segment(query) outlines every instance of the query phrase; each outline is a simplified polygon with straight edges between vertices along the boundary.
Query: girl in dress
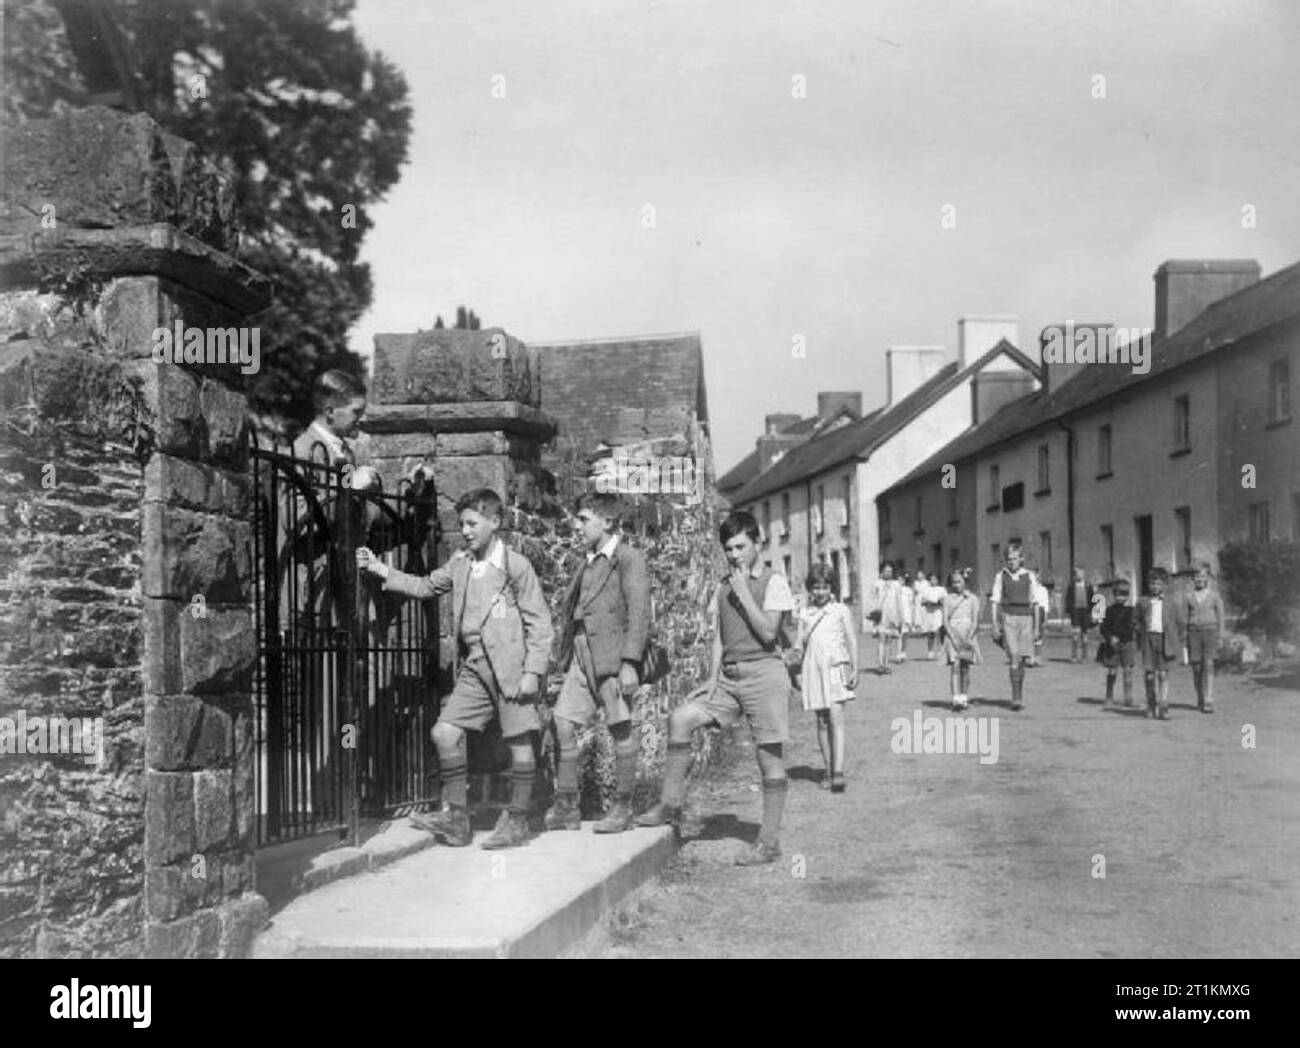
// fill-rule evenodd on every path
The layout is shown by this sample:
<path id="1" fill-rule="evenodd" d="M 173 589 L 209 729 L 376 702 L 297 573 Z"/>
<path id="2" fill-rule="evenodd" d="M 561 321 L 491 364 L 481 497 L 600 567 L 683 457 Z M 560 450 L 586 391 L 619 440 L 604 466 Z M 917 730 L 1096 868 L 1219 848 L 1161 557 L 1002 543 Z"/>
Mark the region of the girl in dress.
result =
<path id="1" fill-rule="evenodd" d="M 916 632 L 923 634 L 926 639 L 926 658 L 933 661 L 936 656 L 935 649 L 936 641 L 941 632 L 943 623 L 943 601 L 946 594 L 939 581 L 939 576 L 932 573 L 928 578 L 923 574 L 919 574 L 916 586 L 916 600 L 914 620 L 916 624 Z"/>
<path id="2" fill-rule="evenodd" d="M 944 597 L 942 610 L 943 648 L 950 670 L 950 682 L 953 710 L 965 710 L 969 700 L 969 667 L 982 661 L 977 638 L 980 604 L 978 596 L 966 588 L 965 572 L 955 570 L 950 574 L 949 591 Z"/>
<path id="3" fill-rule="evenodd" d="M 855 698 L 857 675 L 857 648 L 855 624 L 850 608 L 831 597 L 836 590 L 834 570 L 828 564 L 812 564 L 806 579 L 809 603 L 799 611 L 799 643 L 803 651 L 801 670 L 802 708 L 816 712 L 819 745 L 828 773 L 819 784 L 837 794 L 845 789 L 844 764 L 845 737 L 843 704 Z"/>
<path id="4" fill-rule="evenodd" d="M 896 641 L 895 660 L 901 661 L 902 634 L 905 626 L 901 595 L 901 583 L 895 578 L 892 564 L 885 562 L 880 565 L 879 577 L 872 587 L 867 600 L 868 614 L 877 638 L 877 672 L 884 674 L 892 672 L 889 662 L 888 647 L 891 639 Z"/>
<path id="5" fill-rule="evenodd" d="M 903 572 L 899 598 L 902 618 L 896 662 L 903 663 L 907 658 L 907 636 L 915 631 L 915 612 L 917 591 L 913 584 L 912 576 L 908 573 Z"/>

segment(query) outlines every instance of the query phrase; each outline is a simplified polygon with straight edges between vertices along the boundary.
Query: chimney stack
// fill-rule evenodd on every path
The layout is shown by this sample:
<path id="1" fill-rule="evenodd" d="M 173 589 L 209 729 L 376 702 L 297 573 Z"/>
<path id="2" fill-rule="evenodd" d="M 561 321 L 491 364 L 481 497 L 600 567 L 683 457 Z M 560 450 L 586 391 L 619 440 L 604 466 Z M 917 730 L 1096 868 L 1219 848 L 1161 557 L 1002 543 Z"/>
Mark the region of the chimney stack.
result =
<path id="1" fill-rule="evenodd" d="M 1040 333 L 1039 346 L 1042 384 L 1044 391 L 1051 392 L 1079 373 L 1087 364 L 1106 360 L 1115 339 L 1116 327 L 1112 322 L 1066 322 L 1045 326 Z"/>
<path id="2" fill-rule="evenodd" d="M 819 419 L 824 420 L 846 408 L 850 410 L 855 417 L 861 417 L 862 411 L 862 393 L 850 391 L 824 391 L 817 394 L 817 415 Z"/>
<path id="3" fill-rule="evenodd" d="M 1019 350 L 1018 318 L 1014 315 L 964 315 L 958 318 L 958 368 L 964 368 L 1004 339 Z M 1017 365 L 1004 357 L 990 363 L 990 370 L 1001 370 L 1016 369 Z"/>
<path id="4" fill-rule="evenodd" d="M 801 420 L 800 415 L 789 413 L 776 413 L 765 416 L 765 435 L 771 436 L 778 433 Z"/>
<path id="5" fill-rule="evenodd" d="M 1260 264 L 1250 259 L 1194 260 L 1167 260 L 1155 271 L 1155 337 L 1162 338 L 1174 334 L 1214 302 L 1258 281 L 1260 277 Z"/>
<path id="6" fill-rule="evenodd" d="M 950 355 L 947 349 L 941 346 L 892 346 L 887 351 L 887 408 L 892 407 L 937 374 L 949 361 Z"/>

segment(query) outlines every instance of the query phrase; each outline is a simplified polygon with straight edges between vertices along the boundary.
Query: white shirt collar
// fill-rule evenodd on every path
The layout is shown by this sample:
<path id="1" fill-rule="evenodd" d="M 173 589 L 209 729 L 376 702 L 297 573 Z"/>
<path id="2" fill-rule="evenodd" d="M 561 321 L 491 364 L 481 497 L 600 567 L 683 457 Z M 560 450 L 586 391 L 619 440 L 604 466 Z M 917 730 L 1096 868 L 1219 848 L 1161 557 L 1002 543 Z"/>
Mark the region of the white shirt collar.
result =
<path id="1" fill-rule="evenodd" d="M 506 572 L 506 547 L 499 537 L 495 537 L 486 557 L 480 560 L 475 558 L 471 566 L 471 572 L 476 576 L 480 575 L 489 564 L 501 571 Z"/>
<path id="2" fill-rule="evenodd" d="M 596 558 L 603 555 L 607 559 L 612 560 L 614 551 L 619 541 L 619 536 L 615 533 L 602 545 L 600 549 L 594 552 L 588 552 L 586 555 L 587 563 L 590 564 L 594 562 Z"/>

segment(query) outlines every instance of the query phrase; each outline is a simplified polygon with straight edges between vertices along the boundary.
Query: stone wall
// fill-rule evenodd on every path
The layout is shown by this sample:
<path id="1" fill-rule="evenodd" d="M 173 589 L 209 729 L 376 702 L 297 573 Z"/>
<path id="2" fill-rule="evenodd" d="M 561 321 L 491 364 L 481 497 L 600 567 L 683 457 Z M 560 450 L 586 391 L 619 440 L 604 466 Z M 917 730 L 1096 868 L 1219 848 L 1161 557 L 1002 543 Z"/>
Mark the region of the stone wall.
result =
<path id="1" fill-rule="evenodd" d="M 10 135 L 0 243 L 0 387 L 0 718 L 103 717 L 103 751 L 91 759 L 65 754 L 0 752 L 0 956 L 241 956 L 265 920 L 265 902 L 253 891 L 253 638 L 245 377 L 239 364 L 155 362 L 153 333 L 157 328 L 240 327 L 270 300 L 265 282 L 224 252 L 236 241 L 225 184 L 189 144 L 164 135 L 148 118 L 92 108 L 15 129 Z"/>

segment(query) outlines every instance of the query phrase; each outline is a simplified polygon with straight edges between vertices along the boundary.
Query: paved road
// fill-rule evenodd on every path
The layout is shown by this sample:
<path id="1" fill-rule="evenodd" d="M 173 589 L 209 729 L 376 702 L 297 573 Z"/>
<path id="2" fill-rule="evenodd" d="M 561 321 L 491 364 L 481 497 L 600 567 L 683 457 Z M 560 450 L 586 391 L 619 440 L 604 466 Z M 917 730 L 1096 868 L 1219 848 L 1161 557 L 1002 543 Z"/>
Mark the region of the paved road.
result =
<path id="1" fill-rule="evenodd" d="M 1171 683 L 1172 719 L 1166 723 L 1100 709 L 1104 673 L 1097 665 L 1071 666 L 1052 641 L 1043 667 L 1029 672 L 1026 711 L 1010 712 L 1005 668 L 994 661 L 975 669 L 971 714 L 998 719 L 998 761 L 981 765 L 978 754 L 897 754 L 891 751 L 894 717 L 946 716 L 947 669 L 940 662 L 910 662 L 890 676 L 866 675 L 847 716 L 849 789 L 842 796 L 820 791 L 814 779 L 820 768 L 811 714 L 792 710 L 791 777 L 782 862 L 768 868 L 738 869 L 729 860 L 756 831 L 759 801 L 752 749 L 746 742 L 691 795 L 686 844 L 659 885 L 614 923 L 592 951 L 601 956 L 714 957 L 858 956 L 1033 957 L 1297 956 L 1300 946 L 1300 673 L 1265 683 L 1242 676 L 1220 676 L 1217 714 L 1197 713 L 1188 670 L 1178 668 Z M 1244 725 L 1254 726 L 1255 749 L 1242 747 Z"/>

